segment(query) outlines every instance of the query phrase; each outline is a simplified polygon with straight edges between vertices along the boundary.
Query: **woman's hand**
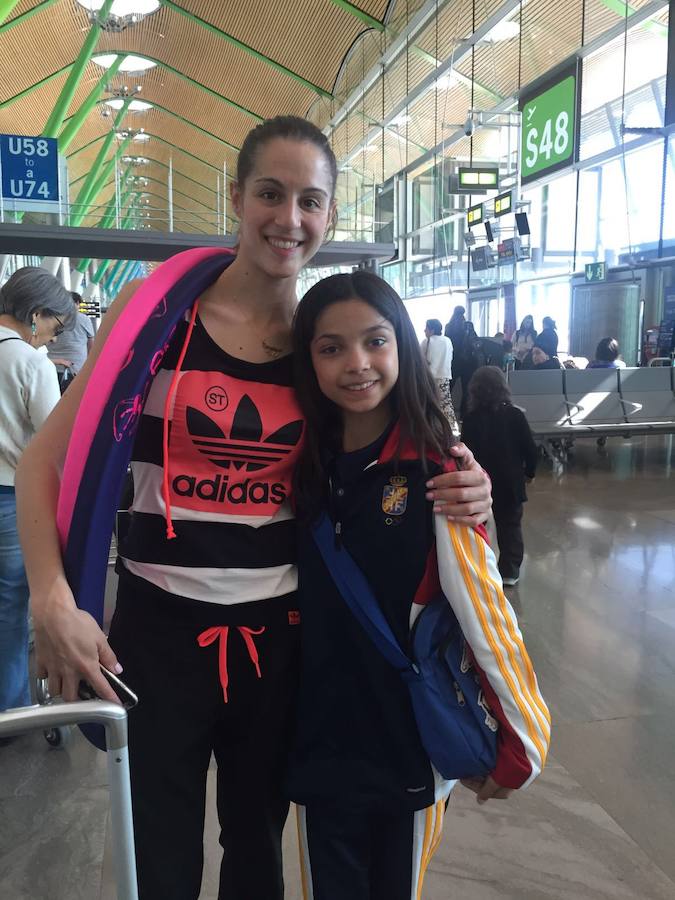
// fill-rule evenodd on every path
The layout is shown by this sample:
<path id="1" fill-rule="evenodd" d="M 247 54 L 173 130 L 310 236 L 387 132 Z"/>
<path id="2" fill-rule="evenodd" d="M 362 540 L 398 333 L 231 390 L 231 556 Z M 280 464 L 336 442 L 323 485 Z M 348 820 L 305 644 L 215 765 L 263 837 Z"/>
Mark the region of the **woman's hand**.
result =
<path id="1" fill-rule="evenodd" d="M 49 695 L 62 696 L 65 701 L 77 700 L 79 682 L 82 678 L 89 683 L 100 698 L 119 703 L 119 699 L 101 673 L 99 663 L 119 675 L 122 669 L 104 634 L 90 614 L 77 608 L 69 588 L 62 586 L 57 597 L 54 593 L 42 603 L 32 599 L 37 667 L 37 676 L 49 676 Z"/>
<path id="2" fill-rule="evenodd" d="M 459 459 L 462 467 L 459 471 L 444 473 L 427 482 L 427 488 L 431 489 L 426 495 L 427 499 L 434 501 L 434 512 L 443 513 L 453 521 L 474 527 L 487 521 L 492 504 L 490 479 L 474 458 L 472 451 L 464 443 L 459 443 L 451 448 L 450 453 Z"/>
<path id="3" fill-rule="evenodd" d="M 468 789 L 477 795 L 477 802 L 480 806 L 490 799 L 506 800 L 514 790 L 501 787 L 490 775 L 485 778 L 475 777 L 473 778 L 461 779 L 461 784 Z"/>

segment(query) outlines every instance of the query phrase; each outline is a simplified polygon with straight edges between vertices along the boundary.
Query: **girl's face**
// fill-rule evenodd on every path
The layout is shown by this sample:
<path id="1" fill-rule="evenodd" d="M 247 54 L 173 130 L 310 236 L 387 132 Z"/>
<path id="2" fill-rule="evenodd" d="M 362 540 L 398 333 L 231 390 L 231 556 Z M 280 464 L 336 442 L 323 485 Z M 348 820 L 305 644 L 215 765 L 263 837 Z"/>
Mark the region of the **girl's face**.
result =
<path id="1" fill-rule="evenodd" d="M 258 149 L 253 168 L 242 186 L 232 185 L 232 202 L 240 221 L 238 255 L 245 263 L 272 278 L 295 278 L 301 269 L 314 255 L 323 241 L 334 207 L 332 196 L 333 188 L 328 161 L 320 148 L 309 142 L 276 137 Z"/>
<path id="2" fill-rule="evenodd" d="M 527 316 L 523 321 L 522 326 L 523 329 L 531 330 L 533 327 L 533 319 L 531 316 Z"/>
<path id="3" fill-rule="evenodd" d="M 321 392 L 347 414 L 380 414 L 389 409 L 388 398 L 398 379 L 399 370 L 398 349 L 394 326 L 374 308 L 360 299 L 353 299 L 334 303 L 325 309 L 317 319 L 311 347 L 312 363 Z"/>

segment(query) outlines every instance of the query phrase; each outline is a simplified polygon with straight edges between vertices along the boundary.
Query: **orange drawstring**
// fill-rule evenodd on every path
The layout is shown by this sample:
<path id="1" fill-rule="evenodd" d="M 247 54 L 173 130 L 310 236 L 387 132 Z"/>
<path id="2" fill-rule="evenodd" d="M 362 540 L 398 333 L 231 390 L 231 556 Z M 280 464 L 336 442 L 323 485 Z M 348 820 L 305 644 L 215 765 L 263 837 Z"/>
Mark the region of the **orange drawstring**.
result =
<path id="1" fill-rule="evenodd" d="M 228 691 L 229 677 L 227 663 L 227 644 L 229 632 L 229 626 L 216 626 L 206 630 L 199 635 L 197 639 L 199 646 L 203 648 L 209 646 L 220 638 L 219 649 L 219 675 L 224 697 L 224 703 L 228 702 Z M 256 669 L 257 677 L 262 678 L 259 662 L 259 655 L 252 636 L 262 634 L 265 630 L 264 626 L 256 630 L 245 626 L 236 626 L 246 644 L 250 659 Z"/>
<path id="2" fill-rule="evenodd" d="M 179 358 L 165 400 L 163 422 L 163 471 L 162 494 L 165 505 L 166 533 L 167 540 L 176 538 L 171 515 L 171 510 L 169 470 L 169 414 L 172 400 L 176 390 L 181 369 L 189 344 L 196 319 L 199 302 L 198 298 L 193 306 L 186 334 Z"/>

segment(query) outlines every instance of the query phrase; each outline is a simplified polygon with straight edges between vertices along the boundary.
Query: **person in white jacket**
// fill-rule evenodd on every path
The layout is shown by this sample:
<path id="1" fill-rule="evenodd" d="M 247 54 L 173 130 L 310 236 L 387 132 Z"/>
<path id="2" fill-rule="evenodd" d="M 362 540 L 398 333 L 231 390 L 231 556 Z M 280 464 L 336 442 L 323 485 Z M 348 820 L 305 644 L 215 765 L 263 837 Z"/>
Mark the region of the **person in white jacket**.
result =
<path id="1" fill-rule="evenodd" d="M 0 290 L 0 710 L 28 705 L 30 701 L 28 674 L 28 587 L 17 531 L 14 481 L 16 466 L 27 444 L 46 419 L 60 398 L 56 368 L 46 355 L 38 351 L 74 324 L 75 310 L 70 294 L 57 279 L 42 268 L 25 267 L 16 271 Z"/>
<path id="2" fill-rule="evenodd" d="M 450 424 L 454 434 L 458 434 L 458 428 L 451 395 L 452 385 L 452 374 L 453 346 L 451 340 L 442 334 L 442 323 L 437 319 L 430 319 L 426 321 L 425 332 L 425 337 L 420 344 L 421 350 L 439 390 L 441 406 Z"/>

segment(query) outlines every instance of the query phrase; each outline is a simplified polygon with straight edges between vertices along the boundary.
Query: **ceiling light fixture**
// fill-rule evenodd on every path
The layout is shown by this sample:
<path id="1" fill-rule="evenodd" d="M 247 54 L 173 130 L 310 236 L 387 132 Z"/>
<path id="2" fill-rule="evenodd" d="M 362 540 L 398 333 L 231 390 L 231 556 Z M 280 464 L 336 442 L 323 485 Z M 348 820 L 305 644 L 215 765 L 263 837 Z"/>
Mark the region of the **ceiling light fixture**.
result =
<path id="1" fill-rule="evenodd" d="M 91 23 L 99 25 L 103 30 L 111 32 L 120 32 L 140 22 L 147 16 L 155 12 L 161 5 L 160 0 L 115 0 L 107 17 L 102 19 L 99 14 L 104 0 L 77 0 L 78 4 L 87 10 L 88 17 Z"/>
<path id="2" fill-rule="evenodd" d="M 516 21 L 502 20 L 487 33 L 480 43 L 493 44 L 514 39 L 520 35 L 520 24 Z"/>
<path id="3" fill-rule="evenodd" d="M 155 67 L 156 63 L 143 57 L 134 55 L 127 55 L 121 65 L 119 71 L 128 73 L 131 72 L 144 72 Z M 100 54 L 92 57 L 92 61 L 97 65 L 105 69 L 109 69 L 113 64 L 117 58 L 117 54 Z"/>
<path id="4" fill-rule="evenodd" d="M 152 109 L 152 104 L 142 101 L 133 99 L 127 109 L 131 112 L 143 112 Z M 105 104 L 113 109 L 118 110 L 123 106 L 125 100 L 121 97 L 117 97 L 110 100 L 106 100 Z"/>

